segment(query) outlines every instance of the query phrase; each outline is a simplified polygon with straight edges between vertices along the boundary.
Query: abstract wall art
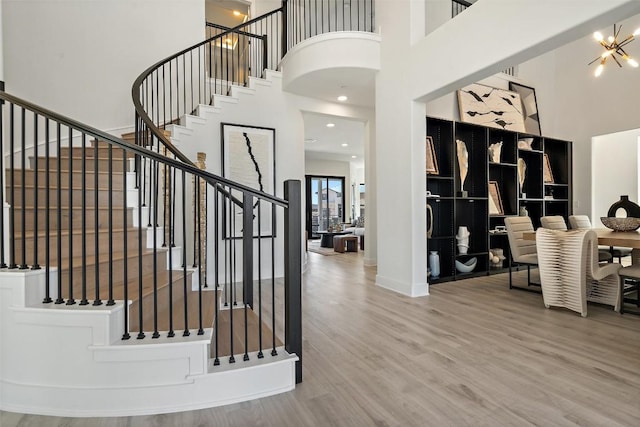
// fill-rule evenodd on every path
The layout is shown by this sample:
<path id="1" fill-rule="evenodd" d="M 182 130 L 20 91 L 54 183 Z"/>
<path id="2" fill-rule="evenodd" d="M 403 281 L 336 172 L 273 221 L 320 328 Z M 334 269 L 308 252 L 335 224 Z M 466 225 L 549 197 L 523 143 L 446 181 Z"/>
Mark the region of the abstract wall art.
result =
<path id="1" fill-rule="evenodd" d="M 275 129 L 225 123 L 221 123 L 222 151 L 222 176 L 231 180 L 271 195 L 275 195 Z M 253 214 L 255 218 L 253 236 L 268 237 L 275 236 L 275 232 L 272 208 L 271 203 L 254 201 Z M 225 237 L 230 235 L 236 238 L 241 236 L 242 226 L 242 208 L 236 206 L 235 213 L 230 205 L 231 215 L 234 219 L 231 224 L 223 228 Z M 231 191 L 232 195 L 242 200 L 242 193 Z M 226 229 L 230 227 L 232 233 L 227 233 Z M 222 198 L 228 203 L 228 198 Z"/>
<path id="2" fill-rule="evenodd" d="M 520 132 L 525 132 L 524 121 L 522 111 L 522 104 L 519 93 L 514 92 L 478 84 L 472 84 L 457 91 L 460 116 L 462 122 L 477 124 L 490 127 Z"/>
<path id="3" fill-rule="evenodd" d="M 534 135 L 541 135 L 541 129 L 536 98 L 535 89 L 515 82 L 509 82 L 509 86 L 510 90 L 519 94 L 521 99 L 522 104 L 525 132 Z"/>

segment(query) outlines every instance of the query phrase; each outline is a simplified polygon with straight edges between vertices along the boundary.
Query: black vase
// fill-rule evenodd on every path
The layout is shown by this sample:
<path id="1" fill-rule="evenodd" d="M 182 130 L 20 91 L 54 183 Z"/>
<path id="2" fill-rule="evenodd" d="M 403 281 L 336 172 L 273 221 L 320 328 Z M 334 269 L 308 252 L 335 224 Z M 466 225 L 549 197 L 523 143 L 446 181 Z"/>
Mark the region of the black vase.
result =
<path id="1" fill-rule="evenodd" d="M 628 195 L 622 195 L 620 200 L 609 207 L 607 217 L 615 217 L 618 209 L 623 209 L 626 213 L 627 217 L 640 218 L 640 206 L 634 202 L 630 201 Z"/>

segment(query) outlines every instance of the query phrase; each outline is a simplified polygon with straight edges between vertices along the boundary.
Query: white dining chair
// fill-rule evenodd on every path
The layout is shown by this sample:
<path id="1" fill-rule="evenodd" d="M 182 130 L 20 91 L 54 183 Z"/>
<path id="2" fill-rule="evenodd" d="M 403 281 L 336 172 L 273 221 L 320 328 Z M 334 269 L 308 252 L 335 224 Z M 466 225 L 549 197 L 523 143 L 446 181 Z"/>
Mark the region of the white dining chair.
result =
<path id="1" fill-rule="evenodd" d="M 513 262 L 527 266 L 527 286 L 532 285 L 531 280 L 530 267 L 538 264 L 538 257 L 536 251 L 536 242 L 533 240 L 525 240 L 522 233 L 529 232 L 534 232 L 533 224 L 528 216 L 519 216 L 517 217 L 509 217 L 505 218 L 505 223 L 510 249 L 510 257 L 508 257 L 509 277 L 509 288 L 513 289 L 513 281 L 512 274 Z"/>
<path id="2" fill-rule="evenodd" d="M 585 235 L 587 246 L 586 290 L 587 301 L 613 306 L 615 311 L 620 311 L 620 272 L 623 266 L 618 263 L 599 263 L 598 236 L 593 230 L 587 230 Z"/>
<path id="3" fill-rule="evenodd" d="M 585 238 L 587 230 L 563 231 L 544 228 L 539 228 L 536 233 L 536 248 L 538 257 L 540 280 L 544 304 L 546 308 L 555 307 L 562 307 L 580 313 L 584 318 L 587 314 L 586 285 L 586 277 L 585 273 L 587 260 Z"/>
<path id="4" fill-rule="evenodd" d="M 544 216 L 540 218 L 541 226 L 548 229 L 559 230 L 567 230 L 567 225 L 563 217 L 558 215 L 556 216 Z"/>
<path id="5" fill-rule="evenodd" d="M 547 308 L 553 306 L 563 307 L 580 313 L 583 317 L 587 317 L 587 301 L 613 306 L 617 312 L 620 306 L 619 302 L 620 264 L 614 263 L 601 264 L 598 262 L 597 235 L 594 231 L 585 229 L 566 231 L 539 228 L 536 233 L 537 250 L 541 285 L 544 303 Z"/>

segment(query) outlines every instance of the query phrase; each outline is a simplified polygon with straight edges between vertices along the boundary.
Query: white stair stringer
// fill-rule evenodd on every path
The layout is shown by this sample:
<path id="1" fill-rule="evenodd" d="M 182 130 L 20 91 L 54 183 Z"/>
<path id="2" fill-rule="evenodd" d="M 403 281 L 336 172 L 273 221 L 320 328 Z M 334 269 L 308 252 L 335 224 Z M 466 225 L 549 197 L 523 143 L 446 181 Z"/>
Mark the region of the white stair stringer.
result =
<path id="1" fill-rule="evenodd" d="M 146 415 L 199 409 L 239 402 L 292 390 L 295 386 L 295 362 L 299 359 L 279 348 L 280 356 L 267 359 L 252 358 L 247 362 L 214 366 L 208 354 L 212 330 L 207 328 L 204 335 L 193 334 L 187 337 L 163 338 L 138 340 L 134 337 L 125 341 L 121 340 L 123 329 L 123 310 L 128 309 L 121 300 L 113 306 L 71 306 L 40 303 L 44 295 L 45 270 L 31 271 L 1 270 L 0 278 L 0 409 L 14 412 L 73 417 Z"/>

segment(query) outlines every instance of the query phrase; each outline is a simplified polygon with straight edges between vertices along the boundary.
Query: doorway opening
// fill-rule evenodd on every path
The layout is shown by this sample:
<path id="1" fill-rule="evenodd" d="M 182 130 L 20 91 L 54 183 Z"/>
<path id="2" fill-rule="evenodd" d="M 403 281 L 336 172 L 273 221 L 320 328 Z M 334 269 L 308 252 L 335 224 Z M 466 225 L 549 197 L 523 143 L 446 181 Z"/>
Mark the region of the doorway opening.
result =
<path id="1" fill-rule="evenodd" d="M 318 176 L 306 175 L 306 204 L 305 211 L 307 236 L 311 239 L 320 238 L 319 231 L 327 231 L 334 227 L 341 225 L 344 221 L 345 216 L 344 207 L 344 200 L 345 178 L 333 176 Z"/>

